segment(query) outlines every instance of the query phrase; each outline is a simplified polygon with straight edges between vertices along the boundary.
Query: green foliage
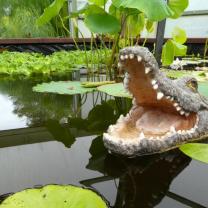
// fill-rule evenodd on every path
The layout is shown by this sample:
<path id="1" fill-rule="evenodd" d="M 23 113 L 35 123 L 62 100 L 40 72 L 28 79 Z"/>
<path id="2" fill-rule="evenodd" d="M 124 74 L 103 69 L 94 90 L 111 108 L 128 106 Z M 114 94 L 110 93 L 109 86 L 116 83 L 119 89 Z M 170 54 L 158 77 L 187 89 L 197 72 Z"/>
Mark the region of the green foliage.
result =
<path id="1" fill-rule="evenodd" d="M 86 207 L 95 208 L 107 208 L 107 204 L 101 197 L 91 190 L 86 189 L 70 185 L 60 186 L 62 185 L 48 185 L 42 188 L 32 189 L 27 189 L 10 196 L 3 201 L 0 205 L 0 208 L 36 208 L 37 206 L 41 208 L 69 208 L 67 207 L 74 208 L 82 208 Z"/>
<path id="2" fill-rule="evenodd" d="M 18 76 L 22 75 L 27 77 L 41 75 L 49 76 L 55 74 L 61 74 L 69 72 L 73 70 L 77 70 L 79 65 L 85 65 L 86 59 L 90 62 L 96 64 L 104 64 L 108 61 L 110 50 L 99 50 L 99 54 L 94 51 L 86 51 L 88 52 L 80 51 L 72 51 L 68 52 L 64 51 L 56 52 L 51 55 L 45 56 L 41 54 L 37 53 L 30 53 L 8 52 L 6 51 L 0 54 L 0 74 L 6 76 Z"/>
<path id="3" fill-rule="evenodd" d="M 178 43 L 183 44 L 186 42 L 187 38 L 185 30 L 182 29 L 178 27 L 175 27 L 172 33 L 172 37 L 174 41 Z"/>
<path id="4" fill-rule="evenodd" d="M 155 21 L 159 21 L 163 19 L 172 15 L 173 15 L 173 13 L 167 5 L 165 1 L 157 0 L 147 0 L 149 1 L 143 0 L 138 1 L 132 0 L 127 0 L 129 1 L 123 0 L 113 0 L 113 4 L 118 8 L 122 7 L 127 8 L 133 8 L 137 9 L 145 14 L 149 20 Z"/>
<path id="5" fill-rule="evenodd" d="M 208 163 L 208 144 L 192 143 L 187 143 L 189 144 L 185 144 L 181 146 L 180 145 L 180 149 L 183 153 L 196 160 L 198 160 L 205 163 Z"/>
<path id="6" fill-rule="evenodd" d="M 5 38 L 20 38 L 43 37 L 65 36 L 65 32 L 60 27 L 60 19 L 56 18 L 43 27 L 40 27 L 35 24 L 37 19 L 43 11 L 43 9 L 49 5 L 53 0 L 32 0 L 28 1 L 22 0 L 1 0 L 0 3 L 0 37 Z"/>
<path id="7" fill-rule="evenodd" d="M 91 14 L 86 16 L 85 21 L 86 26 L 90 29 L 90 31 L 94 33 L 105 34 L 115 34 L 119 32 L 121 28 L 119 21 L 113 16 L 108 14 L 109 13 L 105 13 L 101 14 Z"/>
<path id="8" fill-rule="evenodd" d="M 60 81 L 56 82 L 52 81 L 53 82 L 47 83 L 39 84 L 33 88 L 33 91 L 38 92 L 48 93 L 65 94 L 70 95 L 79 94 L 83 94 L 89 92 L 95 91 L 96 89 L 97 88 L 92 88 L 88 87 L 88 88 L 82 86 L 81 82 L 77 81 Z"/>
<path id="9" fill-rule="evenodd" d="M 106 4 L 107 0 L 89 0 L 89 2 L 102 7 L 103 6 Z"/>
<path id="10" fill-rule="evenodd" d="M 185 56 L 187 51 L 187 46 L 183 45 L 183 43 L 187 40 L 186 33 L 184 30 L 177 27 L 175 27 L 173 32 L 172 33 L 172 38 L 174 39 L 170 39 L 163 45 L 162 54 L 162 62 L 163 66 L 165 66 L 170 65 L 173 61 L 175 56 Z"/>
<path id="11" fill-rule="evenodd" d="M 149 1 L 143 0 L 138 1 L 132 0 L 113 0 L 113 4 L 118 8 L 122 8 L 120 7 L 127 8 L 133 8 L 137 9 L 145 14 L 149 20 L 154 21 L 159 21 L 163 19 L 168 17 L 175 18 L 180 16 L 188 5 L 188 0 L 183 1 L 179 0 L 170 0 L 168 3 L 168 5 L 165 1 L 161 0 L 147 0 Z"/>
<path id="12" fill-rule="evenodd" d="M 54 2 L 45 9 L 43 14 L 37 19 L 37 25 L 40 26 L 41 26 L 49 22 L 50 22 L 50 20 L 54 17 L 58 15 L 66 0 L 55 0 Z"/>
<path id="13" fill-rule="evenodd" d="M 174 13 L 171 17 L 171 18 L 175 18 L 173 19 L 180 17 L 181 15 L 188 6 L 189 2 L 189 0 L 169 0 L 168 3 L 168 4 L 170 8 Z"/>
<path id="14" fill-rule="evenodd" d="M 147 32 L 153 32 L 153 21 L 159 21 L 165 18 L 170 17 L 174 18 L 180 15 L 184 11 L 187 6 L 188 0 L 183 1 L 179 0 L 171 0 L 168 4 L 163 0 L 141 0 L 137 1 L 133 0 L 113 0 L 108 11 L 106 8 L 106 0 L 88 0 L 88 1 L 84 8 L 69 15 L 67 18 L 78 18 L 80 14 L 84 19 L 85 24 L 89 29 L 92 33 L 92 42 L 94 38 L 93 33 L 99 34 L 99 38 L 103 39 L 102 38 L 106 36 L 113 38 L 113 42 L 111 58 L 107 66 L 109 71 L 110 79 L 112 79 L 112 74 L 111 70 L 115 67 L 116 58 L 115 58 L 119 51 L 119 47 L 123 41 L 122 45 L 127 46 L 135 44 L 132 38 L 139 38 L 142 30 L 146 28 Z M 177 44 L 170 43 L 170 47 L 173 45 L 178 54 L 181 50 Z M 166 57 L 170 57 L 169 53 Z M 124 40 L 120 39 L 124 37 Z M 57 0 L 53 1 L 56 2 Z M 46 23 L 47 21 L 43 22 Z"/>

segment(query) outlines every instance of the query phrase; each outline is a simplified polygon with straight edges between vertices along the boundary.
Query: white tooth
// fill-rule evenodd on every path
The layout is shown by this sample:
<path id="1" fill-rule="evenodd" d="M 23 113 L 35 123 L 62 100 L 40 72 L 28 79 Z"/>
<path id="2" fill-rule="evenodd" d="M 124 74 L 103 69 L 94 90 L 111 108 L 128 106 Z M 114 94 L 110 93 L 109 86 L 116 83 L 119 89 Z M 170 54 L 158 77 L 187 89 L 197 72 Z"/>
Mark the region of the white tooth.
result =
<path id="1" fill-rule="evenodd" d="M 186 130 L 182 130 L 181 133 L 183 134 L 187 134 L 187 131 Z"/>
<path id="2" fill-rule="evenodd" d="M 170 96 L 166 96 L 166 99 L 170 99 Z"/>
<path id="3" fill-rule="evenodd" d="M 173 101 L 174 99 L 172 96 L 170 100 Z"/>
<path id="4" fill-rule="evenodd" d="M 142 131 L 139 136 L 139 139 L 144 139 L 145 137 L 144 133 Z"/>
<path id="5" fill-rule="evenodd" d="M 121 60 L 124 60 L 125 58 L 122 54 L 120 57 Z"/>
<path id="6" fill-rule="evenodd" d="M 179 105 L 177 108 L 176 106 L 176 110 L 179 111 L 182 109 Z"/>
<path id="7" fill-rule="evenodd" d="M 186 112 L 185 115 L 187 117 L 191 114 L 188 112 Z"/>
<path id="8" fill-rule="evenodd" d="M 130 54 L 129 56 L 131 60 L 132 59 L 134 58 L 134 54 Z"/>
<path id="9" fill-rule="evenodd" d="M 183 132 L 180 130 L 178 130 L 177 133 L 180 134 Z"/>
<path id="10" fill-rule="evenodd" d="M 152 70 L 148 67 L 145 68 L 145 73 L 147 74 Z"/>
<path id="11" fill-rule="evenodd" d="M 161 138 L 158 136 L 155 138 L 158 140 Z"/>
<path id="12" fill-rule="evenodd" d="M 157 95 L 157 100 L 161 100 L 163 98 L 164 94 L 162 92 L 158 92 Z"/>
<path id="13" fill-rule="evenodd" d="M 150 140 L 155 138 L 152 137 L 149 138 Z"/>
<path id="14" fill-rule="evenodd" d="M 177 103 L 172 104 L 175 106 L 173 107 L 176 107 L 180 104 Z"/>
<path id="15" fill-rule="evenodd" d="M 127 55 L 125 55 L 125 59 L 128 59 L 130 57 Z"/>
<path id="16" fill-rule="evenodd" d="M 182 109 L 180 112 L 181 115 L 184 115 L 185 113 Z"/>
<path id="17" fill-rule="evenodd" d="M 132 104 L 135 105 L 137 105 L 136 99 L 134 97 L 132 100 Z"/>
<path id="18" fill-rule="evenodd" d="M 156 89 L 154 90 L 158 89 L 158 85 L 156 83 L 154 86 L 153 84 L 153 89 Z"/>
<path id="19" fill-rule="evenodd" d="M 171 132 L 167 132 L 166 134 L 167 136 L 171 136 L 173 134 Z"/>
<path id="20" fill-rule="evenodd" d="M 142 61 L 142 57 L 138 55 L 137 57 L 137 61 L 140 62 Z"/>
<path id="21" fill-rule="evenodd" d="M 124 121 L 124 116 L 121 114 L 118 120 L 119 123 Z"/>
<path id="22" fill-rule="evenodd" d="M 122 65 L 119 61 L 118 63 L 118 67 L 119 69 Z"/>
<path id="23" fill-rule="evenodd" d="M 195 128 L 193 128 L 189 130 L 189 133 L 194 133 L 195 132 Z"/>
<path id="24" fill-rule="evenodd" d="M 108 129 L 108 133 L 112 133 L 114 130 L 114 126 L 112 125 L 110 125 Z"/>
<path id="25" fill-rule="evenodd" d="M 152 80 L 151 83 L 153 85 L 154 85 L 158 82 L 156 80 Z"/>
<path id="26" fill-rule="evenodd" d="M 170 128 L 170 132 L 175 133 L 176 131 L 174 126 L 171 126 Z"/>

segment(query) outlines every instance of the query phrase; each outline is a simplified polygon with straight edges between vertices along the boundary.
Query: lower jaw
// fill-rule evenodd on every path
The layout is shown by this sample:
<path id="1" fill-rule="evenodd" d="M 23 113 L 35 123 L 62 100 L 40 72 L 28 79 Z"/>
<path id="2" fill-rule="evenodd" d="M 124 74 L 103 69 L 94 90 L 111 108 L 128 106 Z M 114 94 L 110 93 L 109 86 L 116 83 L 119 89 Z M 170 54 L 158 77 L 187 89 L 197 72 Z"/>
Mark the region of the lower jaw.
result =
<path id="1" fill-rule="evenodd" d="M 190 129 L 184 130 L 179 130 L 175 132 L 168 132 L 165 134 L 161 136 L 151 136 L 149 137 L 143 133 L 140 132 L 139 137 L 133 137 L 135 136 L 130 137 L 124 136 L 126 137 L 120 137 L 119 134 L 114 134 L 119 125 L 121 125 L 123 121 L 128 122 L 129 120 L 129 114 L 125 117 L 121 116 L 115 125 L 111 125 L 108 130 L 108 133 L 104 133 L 103 137 L 106 148 L 115 153 L 132 157 L 141 155 L 145 155 L 158 153 L 170 150 L 171 149 L 176 148 L 180 145 L 187 142 L 187 141 L 191 141 L 196 139 L 196 132 L 198 121 L 199 120 L 197 114 L 196 117 L 196 122 L 194 126 Z M 111 133 L 114 132 L 113 134 Z"/>

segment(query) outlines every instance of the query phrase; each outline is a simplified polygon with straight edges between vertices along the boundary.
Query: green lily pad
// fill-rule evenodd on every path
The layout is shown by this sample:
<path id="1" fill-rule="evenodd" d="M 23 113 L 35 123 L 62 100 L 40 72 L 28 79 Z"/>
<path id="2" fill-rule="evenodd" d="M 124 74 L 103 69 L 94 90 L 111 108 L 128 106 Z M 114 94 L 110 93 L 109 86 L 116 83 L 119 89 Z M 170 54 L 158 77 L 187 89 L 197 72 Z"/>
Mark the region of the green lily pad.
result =
<path id="1" fill-rule="evenodd" d="M 86 88 L 82 86 L 81 82 L 77 81 L 61 81 L 55 82 L 53 81 L 49 83 L 45 83 L 39 84 L 34 87 L 33 86 L 33 91 L 37 92 L 48 93 L 64 94 L 71 95 L 78 94 L 82 94 L 94 91 L 96 90 L 95 86 L 94 88 Z"/>
<path id="2" fill-rule="evenodd" d="M 187 143 L 189 144 L 185 144 L 181 146 L 180 145 L 180 149 L 183 153 L 196 160 L 198 160 L 205 163 L 208 163 L 208 144 L 194 143 Z"/>
<path id="3" fill-rule="evenodd" d="M 208 79 L 208 73 L 200 71 L 194 71 L 182 70 L 178 71 L 172 70 L 166 70 L 162 69 L 162 71 L 164 71 L 167 76 L 171 78 L 179 78 L 185 76 L 191 76 L 195 77 L 198 81 L 207 81 Z"/>
<path id="4" fill-rule="evenodd" d="M 86 189 L 69 185 L 62 186 L 60 185 L 48 185 L 44 187 L 39 189 L 28 189 L 17 193 L 8 197 L 0 204 L 0 208 L 56 208 L 88 208 L 86 207 L 95 208 L 107 208 L 107 205 L 103 199 L 93 191 Z"/>
<path id="5" fill-rule="evenodd" d="M 98 90 L 99 91 L 107 93 L 109 95 L 116 97 L 121 97 L 132 98 L 132 97 L 124 88 L 123 83 L 115 83 L 117 84 L 113 84 L 103 85 L 97 88 Z"/>

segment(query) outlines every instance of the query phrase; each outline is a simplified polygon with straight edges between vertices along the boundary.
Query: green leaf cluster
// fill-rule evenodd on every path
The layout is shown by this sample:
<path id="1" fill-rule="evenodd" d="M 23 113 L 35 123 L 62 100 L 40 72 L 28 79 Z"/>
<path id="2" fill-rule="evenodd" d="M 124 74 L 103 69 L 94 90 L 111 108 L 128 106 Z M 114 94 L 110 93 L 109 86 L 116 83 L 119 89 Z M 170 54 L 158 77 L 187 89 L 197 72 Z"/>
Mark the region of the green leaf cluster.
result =
<path id="1" fill-rule="evenodd" d="M 172 33 L 172 39 L 170 39 L 163 45 L 162 54 L 162 65 L 165 66 L 169 65 L 174 61 L 174 57 L 177 56 L 185 56 L 187 51 L 187 46 L 183 45 L 186 41 L 187 39 L 186 32 L 182 29 L 178 27 L 175 27 Z"/>
<path id="2" fill-rule="evenodd" d="M 51 55 L 44 56 L 44 55 L 37 53 L 29 53 L 11 52 L 5 51 L 2 53 L 0 53 L 0 74 L 7 76 L 19 76 L 21 75 L 29 77 L 31 76 L 44 75 L 60 74 L 67 73 L 79 69 L 79 65 L 86 65 L 87 61 L 94 64 L 105 64 L 109 56 L 109 50 L 99 50 L 99 55 L 92 51 L 69 51 L 71 52 L 64 51 L 56 52 Z"/>
<path id="3" fill-rule="evenodd" d="M 64 36 L 66 35 L 65 31 L 61 27 L 61 22 L 59 17 L 54 18 L 45 25 L 43 26 L 36 25 L 36 19 L 40 16 L 43 11 L 45 7 L 49 6 L 53 0 L 28 0 L 30 1 L 22 0 L 1 0 L 0 3 L 0 37 L 5 38 L 28 38 L 49 37 Z M 64 16 L 65 5 L 60 14 Z"/>

